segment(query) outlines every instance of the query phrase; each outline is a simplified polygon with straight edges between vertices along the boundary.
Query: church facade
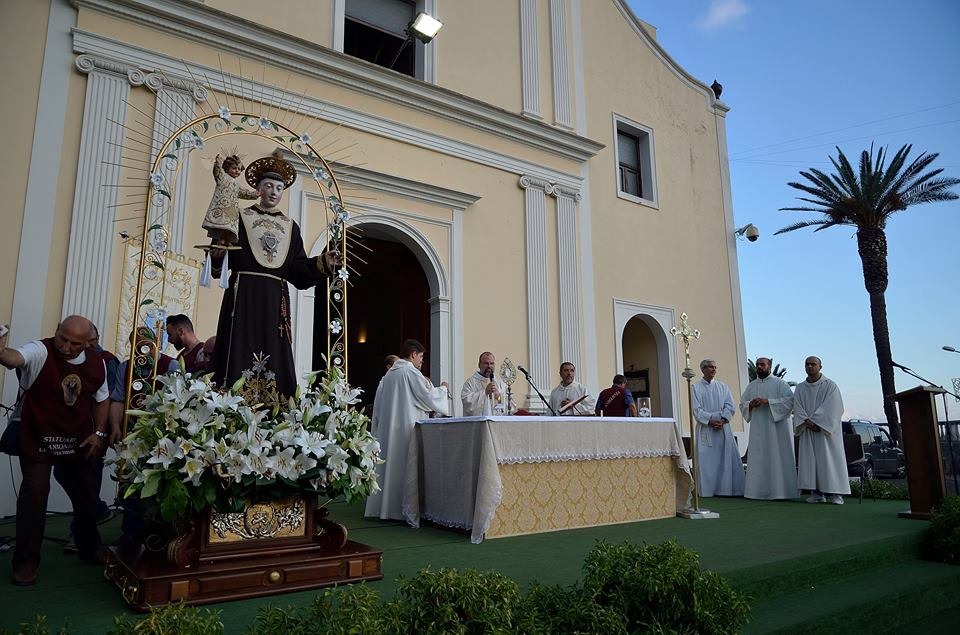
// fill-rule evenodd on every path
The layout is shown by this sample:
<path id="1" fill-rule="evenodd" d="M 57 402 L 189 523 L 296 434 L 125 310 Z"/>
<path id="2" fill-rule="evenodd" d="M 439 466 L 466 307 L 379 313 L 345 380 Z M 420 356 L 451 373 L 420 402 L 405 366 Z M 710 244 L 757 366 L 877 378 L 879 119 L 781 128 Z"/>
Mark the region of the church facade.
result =
<path id="1" fill-rule="evenodd" d="M 8 61 L 2 111 L 7 114 L 7 150 L 1 158 L 9 189 L 1 247 L 0 294 L 13 345 L 52 334 L 60 317 L 79 312 L 100 325 L 103 346 L 113 351 L 124 338 L 121 313 L 130 235 L 139 236 L 145 216 L 126 200 L 133 188 L 142 188 L 159 145 L 194 115 L 220 109 L 272 118 L 308 135 L 336 173 L 353 236 L 346 336 L 351 380 L 372 393 L 383 359 L 406 337 L 422 338 L 428 349 L 427 373 L 435 383 L 448 381 L 456 395 L 483 350 L 525 366 L 545 394 L 557 383 L 560 362 L 574 362 L 579 379 L 596 395 L 615 373 L 626 372 L 632 389 L 647 396 L 653 415 L 687 420 L 682 350 L 670 332 L 685 311 L 701 334 L 692 355 L 717 359 L 734 394 L 745 384 L 745 352 L 725 127 L 728 108 L 706 83 L 689 75 L 658 45 L 654 28 L 640 20 L 622 0 L 416 0 L 288 0 L 274 7 L 244 0 L 16 0 L 6 5 L 1 46 Z M 267 136 L 233 136 L 192 150 L 173 192 L 167 247 L 188 272 L 198 268 L 206 236 L 200 225 L 214 186 L 209 172 L 215 155 L 237 151 L 249 161 L 274 151 Z M 321 289 L 292 294 L 293 340 L 299 372 L 321 364 L 330 320 Z M 303 172 L 280 205 L 301 227 L 308 254 L 319 254 L 327 242 L 327 206 L 308 174 Z M 186 301 L 200 338 L 214 334 L 222 291 L 216 287 L 197 289 L 188 275 Z M 436 37 L 427 43 L 405 35 L 409 20 L 422 10 L 444 22 Z M 540 409 L 536 395 L 522 376 L 512 388 L 519 406 Z M 3 380 L 3 404 L 14 399 L 17 383 L 9 372 Z"/>

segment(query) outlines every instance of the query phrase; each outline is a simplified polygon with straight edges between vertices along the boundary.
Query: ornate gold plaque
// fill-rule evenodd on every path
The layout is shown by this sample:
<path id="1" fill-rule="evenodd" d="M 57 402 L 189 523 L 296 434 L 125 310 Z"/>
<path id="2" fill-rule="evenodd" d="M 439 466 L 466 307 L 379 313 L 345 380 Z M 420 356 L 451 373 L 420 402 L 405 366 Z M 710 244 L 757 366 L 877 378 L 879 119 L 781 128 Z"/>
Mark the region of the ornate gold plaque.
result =
<path id="1" fill-rule="evenodd" d="M 221 544 L 269 538 L 300 537 L 306 536 L 306 522 L 304 502 L 302 498 L 292 498 L 279 501 L 249 503 L 243 512 L 231 513 L 211 512 L 208 530 L 208 544 Z"/>

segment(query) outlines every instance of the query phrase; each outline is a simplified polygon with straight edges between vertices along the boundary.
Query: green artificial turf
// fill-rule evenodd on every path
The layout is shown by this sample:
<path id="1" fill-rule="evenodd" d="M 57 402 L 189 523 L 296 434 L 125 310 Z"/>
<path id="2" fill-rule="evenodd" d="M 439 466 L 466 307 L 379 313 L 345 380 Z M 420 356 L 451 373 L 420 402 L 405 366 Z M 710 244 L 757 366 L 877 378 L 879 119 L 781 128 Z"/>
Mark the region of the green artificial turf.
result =
<path id="1" fill-rule="evenodd" d="M 903 501 L 849 501 L 844 506 L 706 498 L 701 504 L 721 514 L 716 520 L 689 520 L 674 518 L 489 540 L 475 546 L 465 534 L 429 527 L 414 530 L 399 522 L 362 519 L 362 505 L 332 504 L 330 517 L 348 526 L 350 539 L 382 549 L 384 580 L 370 584 L 386 599 L 394 594 L 397 576 L 411 576 L 424 567 L 470 568 L 499 571 L 525 586 L 534 581 L 570 585 L 579 578 L 582 561 L 597 540 L 658 543 L 673 538 L 700 554 L 702 566 L 727 576 L 735 586 L 754 598 L 755 618 L 747 632 L 766 632 L 784 625 L 777 616 L 810 610 L 795 602 L 811 580 L 830 580 L 841 590 L 823 591 L 829 597 L 810 596 L 819 604 L 836 595 L 840 607 L 844 596 L 854 605 L 864 599 L 860 583 L 844 591 L 844 579 L 859 575 L 870 577 L 875 560 L 885 564 L 884 554 L 891 555 L 886 574 L 905 580 L 901 595 L 927 580 L 949 585 L 950 574 L 960 578 L 960 569 L 918 562 L 915 547 L 928 523 L 896 518 L 905 505 Z M 47 540 L 45 544 L 38 585 L 26 588 L 13 587 L 6 578 L 0 581 L 0 628 L 16 629 L 16 623 L 44 613 L 53 629 L 68 621 L 71 633 L 103 633 L 110 629 L 113 615 L 128 612 L 117 590 L 104 580 L 99 568 L 62 554 L 62 544 Z M 259 606 L 306 605 L 316 594 L 316 590 L 208 606 L 221 612 L 228 633 L 241 633 L 251 624 Z M 50 517 L 47 538 L 66 538 L 68 517 Z M 101 527 L 106 541 L 118 537 L 119 519 Z M 0 535 L 13 533 L 12 518 L 0 522 Z M 10 553 L 0 554 L 0 566 L 10 572 Z"/>

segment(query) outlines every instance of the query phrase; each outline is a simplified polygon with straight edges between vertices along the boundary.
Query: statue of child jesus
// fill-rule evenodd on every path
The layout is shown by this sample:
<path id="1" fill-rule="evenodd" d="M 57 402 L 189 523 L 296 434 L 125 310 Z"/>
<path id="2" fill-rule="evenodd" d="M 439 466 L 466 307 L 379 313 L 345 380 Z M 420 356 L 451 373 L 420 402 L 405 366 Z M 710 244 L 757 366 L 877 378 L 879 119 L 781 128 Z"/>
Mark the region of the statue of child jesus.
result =
<path id="1" fill-rule="evenodd" d="M 236 244 L 238 240 L 239 206 L 238 199 L 256 200 L 260 197 L 256 191 L 243 187 L 237 178 L 242 174 L 244 167 L 239 155 L 231 155 L 223 159 L 219 153 L 215 159 L 213 170 L 215 185 L 214 193 L 202 224 L 214 244 L 226 246 Z"/>

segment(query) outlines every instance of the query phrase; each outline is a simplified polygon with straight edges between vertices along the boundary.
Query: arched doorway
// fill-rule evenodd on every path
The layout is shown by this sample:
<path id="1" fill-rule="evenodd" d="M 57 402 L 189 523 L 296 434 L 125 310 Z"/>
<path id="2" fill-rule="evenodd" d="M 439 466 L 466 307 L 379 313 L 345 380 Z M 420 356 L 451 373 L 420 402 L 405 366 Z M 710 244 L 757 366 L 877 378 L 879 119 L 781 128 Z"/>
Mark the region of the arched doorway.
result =
<path id="1" fill-rule="evenodd" d="M 617 364 L 627 376 L 633 375 L 632 388 L 646 384 L 645 388 L 650 397 L 651 415 L 679 419 L 681 411 L 680 397 L 677 388 L 677 369 L 675 341 L 668 333 L 675 321 L 673 311 L 668 308 L 642 304 L 624 300 L 615 300 L 615 323 L 619 341 L 617 351 Z"/>
<path id="2" fill-rule="evenodd" d="M 348 330 L 349 380 L 352 386 L 363 388 L 361 399 L 365 405 L 371 404 L 378 384 L 384 372 L 383 360 L 387 354 L 396 354 L 403 341 L 409 338 L 415 339 L 430 347 L 431 335 L 430 285 L 422 266 L 412 250 L 394 238 L 387 232 L 372 225 L 365 225 L 362 232 L 364 248 L 357 249 L 348 291 Z M 318 302 L 315 307 L 313 359 L 315 368 L 322 367 L 326 344 L 327 313 L 325 304 Z M 430 355 L 424 359 L 422 373 L 430 377 Z"/>
<path id="3" fill-rule="evenodd" d="M 626 323 L 621 340 L 623 359 L 623 372 L 627 379 L 628 389 L 632 390 L 639 407 L 649 406 L 653 417 L 661 417 L 664 410 L 660 398 L 660 377 L 657 344 L 652 332 L 641 316 L 634 316 Z"/>

